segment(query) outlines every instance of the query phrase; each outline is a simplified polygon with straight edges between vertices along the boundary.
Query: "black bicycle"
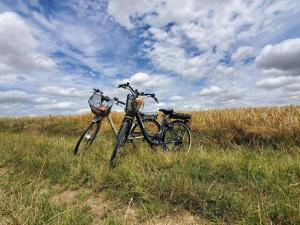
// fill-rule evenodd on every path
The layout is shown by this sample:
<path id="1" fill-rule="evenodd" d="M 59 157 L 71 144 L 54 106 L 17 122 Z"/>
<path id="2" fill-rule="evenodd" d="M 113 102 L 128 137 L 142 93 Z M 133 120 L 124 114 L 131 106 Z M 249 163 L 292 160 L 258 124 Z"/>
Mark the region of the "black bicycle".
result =
<path id="1" fill-rule="evenodd" d="M 94 141 L 100 129 L 101 125 L 103 119 L 107 117 L 110 125 L 115 135 L 117 136 L 118 132 L 112 119 L 110 115 L 111 109 L 114 103 L 118 105 L 125 105 L 125 103 L 121 101 L 117 98 L 112 98 L 103 95 L 103 92 L 97 89 L 93 89 L 93 93 L 88 101 L 90 108 L 94 115 L 94 117 L 89 124 L 84 130 L 77 143 L 74 150 L 74 154 L 78 155 L 88 150 L 91 145 Z M 146 125 L 146 127 L 149 132 L 157 133 L 160 129 L 160 125 L 157 119 L 157 114 L 146 114 L 139 112 L 140 116 Z M 137 126 L 136 120 L 132 125 L 129 137 L 130 140 L 138 139 L 143 137 Z"/>
<path id="2" fill-rule="evenodd" d="M 173 109 L 158 109 L 163 113 L 163 117 L 159 132 L 155 133 L 150 133 L 145 129 L 145 125 L 141 116 L 139 112 L 140 108 L 144 101 L 142 97 L 150 97 L 154 99 L 158 104 L 159 102 L 154 93 L 146 93 L 135 90 L 131 87 L 129 83 L 121 84 L 117 88 L 123 88 L 129 90 L 131 93 L 127 95 L 125 110 L 125 116 L 121 124 L 117 137 L 115 145 L 110 161 L 110 166 L 113 167 L 116 165 L 116 162 L 122 148 L 130 136 L 132 124 L 136 121 L 137 125 L 140 129 L 145 140 L 149 143 L 151 147 L 156 146 L 162 146 L 165 150 L 169 151 L 176 150 L 174 149 L 188 152 L 190 150 L 192 141 L 191 138 L 191 133 L 189 127 L 189 122 L 191 118 L 190 114 L 175 113 Z"/>

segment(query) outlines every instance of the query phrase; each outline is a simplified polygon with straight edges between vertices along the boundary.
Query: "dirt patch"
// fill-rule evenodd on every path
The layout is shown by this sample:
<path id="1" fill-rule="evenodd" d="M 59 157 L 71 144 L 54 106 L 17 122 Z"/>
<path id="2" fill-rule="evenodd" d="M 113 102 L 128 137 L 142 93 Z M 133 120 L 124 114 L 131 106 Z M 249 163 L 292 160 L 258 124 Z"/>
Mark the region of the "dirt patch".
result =
<path id="1" fill-rule="evenodd" d="M 207 225 L 212 224 L 208 221 L 200 218 L 194 215 L 187 211 L 181 211 L 176 214 L 173 214 L 165 216 L 157 216 L 142 222 L 140 220 L 138 210 L 134 204 L 132 200 L 125 205 L 115 200 L 109 200 L 104 196 L 100 194 L 93 194 L 84 200 L 78 202 L 78 196 L 87 190 L 81 189 L 76 190 L 65 190 L 55 195 L 51 198 L 50 203 L 55 205 L 64 204 L 72 204 L 87 205 L 90 207 L 90 211 L 93 217 L 93 224 L 100 224 L 104 219 L 109 217 L 113 215 L 123 224 L 130 224 L 159 225 L 193 225 L 200 224 Z"/>
<path id="2" fill-rule="evenodd" d="M 105 215 L 109 208 L 109 201 L 104 198 L 103 196 L 97 195 L 98 196 L 93 196 L 87 199 L 86 204 L 90 206 L 92 214 L 99 217 L 103 217 Z"/>
<path id="3" fill-rule="evenodd" d="M 83 190 L 66 190 L 62 192 L 53 196 L 50 200 L 50 203 L 56 205 L 63 204 L 63 203 L 67 204 L 71 204 L 71 203 L 75 202 L 76 198 L 82 191 Z"/>
<path id="4" fill-rule="evenodd" d="M 114 201 L 110 200 L 99 194 L 97 194 L 97 195 L 89 197 L 85 203 L 86 204 L 90 206 L 92 215 L 93 215 L 93 224 L 100 224 L 103 219 L 108 217 L 112 215 L 116 216 L 122 224 L 141 224 L 139 223 L 138 222 L 138 217 L 137 210 L 132 206 L 132 202 L 129 202 L 127 206 L 125 206 L 117 201 L 113 200 Z"/>
<path id="5" fill-rule="evenodd" d="M 5 167 L 0 167 L 0 178 L 12 172 L 13 171 L 13 167 L 11 166 L 3 166 Z"/>
<path id="6" fill-rule="evenodd" d="M 123 223 L 124 224 L 141 224 L 138 221 L 138 211 L 133 205 L 133 199 L 131 199 L 128 203 L 126 207 L 117 210 L 119 216 L 120 214 L 121 216 L 121 220 Z"/>
<path id="7" fill-rule="evenodd" d="M 155 217 L 145 223 L 145 225 L 195 225 L 199 224 L 203 225 L 207 225 L 211 224 L 209 221 L 205 220 L 193 215 L 189 212 L 188 211 L 184 211 L 174 215 L 170 215 L 163 217 Z"/>

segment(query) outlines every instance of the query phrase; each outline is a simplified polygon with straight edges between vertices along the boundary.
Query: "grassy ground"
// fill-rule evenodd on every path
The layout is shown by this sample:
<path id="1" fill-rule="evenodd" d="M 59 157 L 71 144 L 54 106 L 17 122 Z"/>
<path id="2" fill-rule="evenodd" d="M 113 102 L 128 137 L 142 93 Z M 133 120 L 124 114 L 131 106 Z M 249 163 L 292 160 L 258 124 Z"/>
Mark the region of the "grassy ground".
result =
<path id="1" fill-rule="evenodd" d="M 193 112 L 192 130 L 194 143 L 191 152 L 187 155 L 179 152 L 165 153 L 159 148 L 152 150 L 144 143 L 137 143 L 137 147 L 129 144 L 123 153 L 117 167 L 112 171 L 107 166 L 113 146 L 114 137 L 105 124 L 101 134 L 88 153 L 76 158 L 72 152 L 80 132 L 90 119 L 89 115 L 79 116 L 7 119 L 0 119 L 0 224 L 300 224 L 300 153 L 299 149 L 300 108 L 291 106 L 280 108 L 264 108 Z M 123 115 L 115 114 L 114 119 L 119 122 Z"/>

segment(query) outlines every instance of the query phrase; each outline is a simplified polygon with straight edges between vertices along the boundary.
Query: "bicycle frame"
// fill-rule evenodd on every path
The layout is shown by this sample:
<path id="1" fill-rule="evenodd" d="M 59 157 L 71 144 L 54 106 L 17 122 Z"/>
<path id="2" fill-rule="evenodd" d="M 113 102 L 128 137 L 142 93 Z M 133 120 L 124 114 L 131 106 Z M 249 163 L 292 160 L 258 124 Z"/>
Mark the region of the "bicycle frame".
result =
<path id="1" fill-rule="evenodd" d="M 118 131 L 115 125 L 115 124 L 112 119 L 112 118 L 110 114 L 107 116 L 110 126 L 113 131 L 116 137 L 118 135 Z M 92 122 L 97 123 L 102 122 L 103 119 L 107 117 L 98 117 L 100 116 L 95 115 L 94 120 L 93 118 Z M 138 120 L 134 120 L 134 118 L 132 118 L 131 127 L 130 133 L 132 131 L 132 127 L 133 128 L 135 124 L 138 124 Z M 132 137 L 134 136 L 128 138 L 131 139 L 136 139 L 143 138 L 142 136 Z M 142 117 L 140 116 L 142 115 L 139 115 L 139 119 L 142 121 L 143 121 Z M 143 125 L 143 122 L 142 123 Z M 145 132 L 145 129 L 144 130 Z M 144 136 L 144 133 L 143 134 Z"/>
<path id="2" fill-rule="evenodd" d="M 160 128 L 159 135 L 157 136 L 149 135 L 149 134 L 145 128 L 142 116 L 138 113 L 134 116 L 125 115 L 124 120 L 123 118 L 122 124 L 126 121 L 128 121 L 130 125 L 130 129 L 128 131 L 126 139 L 143 138 L 152 146 L 160 145 L 163 143 L 160 141 L 164 128 L 165 130 L 166 126 Z M 142 136 L 140 137 L 129 137 L 131 130 L 135 123 L 136 124 L 140 127 L 140 128 L 142 132 Z"/>
<path id="3" fill-rule="evenodd" d="M 151 145 L 159 145 L 159 142 L 155 142 L 153 137 L 150 135 L 148 133 L 145 128 L 143 121 L 140 115 L 138 114 L 134 117 L 136 117 L 136 122 L 137 120 L 138 126 L 139 126 L 146 141 Z M 162 132 L 163 127 L 162 126 L 159 132 L 160 135 Z"/>
<path id="4" fill-rule="evenodd" d="M 129 121 L 131 128 L 133 123 L 137 123 L 141 130 L 144 138 L 147 142 L 149 144 L 152 146 L 156 146 L 169 144 L 176 143 L 174 144 L 179 144 L 181 143 L 180 140 L 176 140 L 172 141 L 164 142 L 162 140 L 164 132 L 164 131 L 170 127 L 170 124 L 167 118 L 167 116 L 163 116 L 161 125 L 159 133 L 156 136 L 150 135 L 149 134 L 145 128 L 143 120 L 140 114 L 138 113 L 134 116 L 125 115 L 124 119 L 122 123 L 125 121 Z M 179 135 L 174 131 L 174 134 L 180 139 L 181 139 Z M 130 131 L 128 135 L 127 133 L 127 138 L 130 134 Z M 131 139 L 130 137 L 127 139 Z M 135 119 L 136 117 L 136 121 Z"/>
<path id="5" fill-rule="evenodd" d="M 112 119 L 109 113 L 108 117 L 109 123 L 115 135 L 116 137 L 118 133 L 118 132 Z"/>

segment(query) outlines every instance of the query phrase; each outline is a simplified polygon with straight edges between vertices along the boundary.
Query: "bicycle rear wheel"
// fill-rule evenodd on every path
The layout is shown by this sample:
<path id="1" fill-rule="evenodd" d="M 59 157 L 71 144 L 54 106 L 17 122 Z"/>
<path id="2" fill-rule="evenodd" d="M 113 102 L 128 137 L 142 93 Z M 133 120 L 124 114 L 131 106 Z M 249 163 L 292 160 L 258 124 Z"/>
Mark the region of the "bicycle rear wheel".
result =
<path id="1" fill-rule="evenodd" d="M 153 119 L 144 119 L 143 121 L 144 127 L 147 132 L 150 136 L 153 135 L 153 136 L 159 133 L 160 129 L 160 124 L 157 120 Z M 131 130 L 131 132 L 129 138 L 132 139 L 139 139 L 144 138 L 143 134 L 140 128 L 136 122 Z"/>
<path id="2" fill-rule="evenodd" d="M 192 141 L 191 137 L 191 133 L 188 126 L 184 123 L 179 121 L 176 121 L 171 123 L 168 129 L 164 132 L 163 139 L 164 146 L 166 150 L 171 151 L 177 151 L 188 152 L 191 148 Z"/>
<path id="3" fill-rule="evenodd" d="M 98 132 L 99 132 L 101 124 L 101 121 L 97 122 L 92 121 L 89 125 L 84 131 L 82 135 L 80 137 L 75 147 L 74 152 L 75 155 L 78 155 L 86 152 L 89 148 L 95 139 Z"/>

